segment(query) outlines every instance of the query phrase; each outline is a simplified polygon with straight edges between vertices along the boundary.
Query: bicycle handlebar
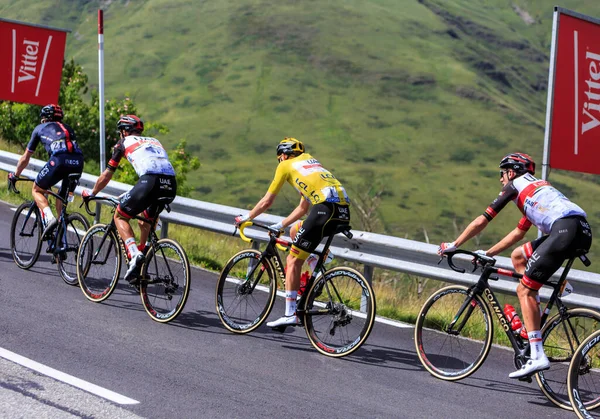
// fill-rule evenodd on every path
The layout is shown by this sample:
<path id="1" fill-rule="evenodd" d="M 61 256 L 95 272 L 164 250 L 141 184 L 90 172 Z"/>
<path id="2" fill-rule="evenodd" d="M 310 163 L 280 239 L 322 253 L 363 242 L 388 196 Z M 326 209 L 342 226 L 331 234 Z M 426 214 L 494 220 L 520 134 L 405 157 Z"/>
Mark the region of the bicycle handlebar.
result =
<path id="1" fill-rule="evenodd" d="M 35 180 L 33 179 L 22 177 L 18 177 L 17 179 L 16 177 L 14 183 L 9 180 L 8 183 L 8 187 L 10 192 L 13 192 L 17 194 L 20 194 L 20 192 L 16 187 L 16 182 L 21 181 L 27 181 L 32 182 Z"/>
<path id="2" fill-rule="evenodd" d="M 115 208 L 119 205 L 119 200 L 115 198 L 109 197 L 89 196 L 85 196 L 87 197 L 83 197 L 83 201 L 81 205 L 80 204 L 80 208 L 85 205 L 85 209 L 87 213 L 91 216 L 95 217 L 96 213 L 90 210 L 89 206 L 89 202 L 92 201 L 105 201 L 109 203 Z"/>
<path id="3" fill-rule="evenodd" d="M 452 270 L 460 273 L 464 273 L 467 271 L 465 269 L 457 267 L 453 262 L 453 257 L 458 254 L 463 254 L 468 255 L 473 257 L 473 260 L 471 262 L 473 265 L 473 270 L 470 272 L 474 272 L 477 268 L 479 266 L 483 267 L 495 265 L 496 261 L 493 257 L 486 256 L 479 253 L 468 251 L 469 250 L 456 249 L 455 251 L 445 253 L 441 256 L 440 263 L 445 255 L 447 258 L 448 264 Z"/>
<path id="4" fill-rule="evenodd" d="M 239 229 L 240 238 L 249 243 L 253 241 L 244 234 L 244 230 L 246 227 L 253 226 L 264 229 L 268 231 L 269 236 L 276 239 L 276 247 L 282 251 L 287 251 L 289 246 L 291 246 L 291 244 L 278 239 L 282 232 L 282 230 L 274 229 L 266 225 L 256 223 L 252 221 L 247 221 L 237 226 L 236 225 L 236 230 Z M 288 245 L 287 247 L 282 244 L 284 243 Z M 235 236 L 235 230 L 234 233 Z"/>

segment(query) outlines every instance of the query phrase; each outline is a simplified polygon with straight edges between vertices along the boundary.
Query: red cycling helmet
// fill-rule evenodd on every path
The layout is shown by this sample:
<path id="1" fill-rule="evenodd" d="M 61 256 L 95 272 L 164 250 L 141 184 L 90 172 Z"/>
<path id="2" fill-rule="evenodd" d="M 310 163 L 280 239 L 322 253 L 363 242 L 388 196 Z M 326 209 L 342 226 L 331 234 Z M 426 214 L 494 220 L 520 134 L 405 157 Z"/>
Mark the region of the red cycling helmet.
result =
<path id="1" fill-rule="evenodd" d="M 505 156 L 501 161 L 499 167 L 503 169 L 510 169 L 514 170 L 518 174 L 529 173 L 533 175 L 535 174 L 535 163 L 531 157 L 527 154 L 523 153 L 512 153 Z"/>
<path id="2" fill-rule="evenodd" d="M 133 131 L 137 132 L 141 134 L 144 129 L 144 124 L 141 119 L 134 115 L 121 115 L 119 120 L 117 124 L 117 128 L 119 131 L 123 130 L 127 132 L 131 132 Z"/>

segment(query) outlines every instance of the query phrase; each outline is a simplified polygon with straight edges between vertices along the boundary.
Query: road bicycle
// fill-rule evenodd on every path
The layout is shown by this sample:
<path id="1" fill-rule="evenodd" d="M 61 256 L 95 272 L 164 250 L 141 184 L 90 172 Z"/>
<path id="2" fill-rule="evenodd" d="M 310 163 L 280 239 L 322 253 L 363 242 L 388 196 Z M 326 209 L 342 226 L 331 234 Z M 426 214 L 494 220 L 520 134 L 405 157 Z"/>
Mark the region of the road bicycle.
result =
<path id="1" fill-rule="evenodd" d="M 497 280 L 499 275 L 520 279 L 522 275 L 511 270 L 495 267 L 495 259 L 472 252 L 459 249 L 446 254 L 449 266 L 455 271 L 464 273 L 466 269 L 456 266 L 453 259 L 456 255 L 463 254 L 469 257 L 467 263 L 473 273 L 479 267 L 482 271 L 479 281 L 470 287 L 455 285 L 445 287 L 432 294 L 424 304 L 417 318 L 415 329 L 415 343 L 419 359 L 427 371 L 437 378 L 450 381 L 460 380 L 472 374 L 482 365 L 489 353 L 492 344 L 493 328 L 492 317 L 497 318 L 514 351 L 514 365 L 518 369 L 527 362 L 530 356 L 529 340 L 521 338 L 518 332 L 512 330 L 511 324 L 489 284 L 488 280 Z M 541 317 L 541 328 L 544 350 L 550 361 L 550 368 L 535 375 L 539 386 L 548 399 L 560 407 L 571 410 L 567 386 L 567 369 L 577 347 L 591 331 L 596 329 L 600 320 L 600 312 L 583 308 L 567 308 L 560 298 L 567 284 L 566 277 L 576 257 L 580 258 L 587 267 L 590 263 L 583 253 L 579 254 L 569 259 L 558 282 L 548 282 L 553 291 Z M 558 313 L 549 318 L 550 311 L 556 305 Z M 531 377 L 525 377 L 520 380 L 531 382 Z"/>
<path id="2" fill-rule="evenodd" d="M 592 416 L 591 411 L 600 405 L 600 330 L 597 330 L 584 340 L 577 349 L 570 363 L 568 374 L 567 385 L 570 402 L 577 416 L 582 419 L 589 418 L 598 417 L 598 414 Z"/>
<path id="3" fill-rule="evenodd" d="M 299 298 L 296 312 L 304 327 L 311 344 L 322 354 L 333 357 L 347 356 L 356 350 L 365 342 L 371 331 L 375 320 L 375 298 L 371 285 L 358 271 L 347 267 L 335 267 L 326 271 L 324 265 L 334 234 L 341 233 L 351 239 L 350 226 L 340 226 L 327 240 L 322 251 L 313 251 L 319 258 L 315 268 L 307 282 L 306 290 Z M 216 310 L 224 326 L 233 333 L 243 334 L 254 331 L 267 319 L 273 306 L 277 292 L 278 280 L 285 286 L 285 273 L 281 258 L 276 250 L 276 246 L 285 252 L 291 247 L 292 243 L 280 238 L 281 231 L 253 222 L 246 222 L 239 226 L 240 237 L 247 242 L 252 241 L 244 235 L 244 229 L 250 225 L 268 231 L 269 240 L 264 251 L 249 249 L 238 252 L 227 262 L 219 277 L 216 290 Z M 283 332 L 286 326 L 273 329 Z"/>
<path id="4" fill-rule="evenodd" d="M 65 181 L 70 183 L 65 197 L 50 190 L 46 192 L 62 202 L 62 209 L 57 219 L 58 224 L 51 232 L 48 237 L 42 237 L 43 231 L 42 215 L 35 201 L 28 201 L 21 204 L 16 210 L 11 225 L 10 242 L 11 252 L 16 265 L 23 269 L 29 269 L 35 264 L 39 257 L 43 243 L 46 242 L 46 252 L 52 255 L 52 262 L 57 264 L 59 273 L 64 282 L 74 286 L 78 285 L 76 267 L 76 256 L 82 236 L 89 227 L 89 223 L 85 217 L 78 213 L 67 214 L 67 206 L 78 183 L 81 174 L 70 174 Z M 15 193 L 20 193 L 14 184 L 9 182 L 9 190 Z M 15 180 L 32 182 L 35 180 L 21 177 Z"/>
<path id="5" fill-rule="evenodd" d="M 134 219 L 150 223 L 149 245 L 144 249 L 145 261 L 141 269 L 139 286 L 132 285 L 140 294 L 143 305 L 149 316 L 157 322 L 165 323 L 174 320 L 184 308 L 190 289 L 190 268 L 187 254 L 179 243 L 174 240 L 166 238 L 159 239 L 155 231 L 158 217 L 152 220 L 137 215 Z M 123 260 L 129 262 L 127 251 L 115 225 L 114 219 L 108 224 L 96 224 L 89 228 L 82 240 L 77 257 L 77 274 L 80 286 L 86 298 L 94 302 L 102 302 L 112 294 L 117 285 Z M 88 206 L 91 201 L 102 201 L 112 206 L 113 214 L 120 200 L 109 197 L 85 197 L 84 202 L 86 210 L 91 216 L 95 216 Z M 164 209 L 170 211 L 168 204 L 162 203 L 164 199 L 158 198 L 159 214 Z"/>

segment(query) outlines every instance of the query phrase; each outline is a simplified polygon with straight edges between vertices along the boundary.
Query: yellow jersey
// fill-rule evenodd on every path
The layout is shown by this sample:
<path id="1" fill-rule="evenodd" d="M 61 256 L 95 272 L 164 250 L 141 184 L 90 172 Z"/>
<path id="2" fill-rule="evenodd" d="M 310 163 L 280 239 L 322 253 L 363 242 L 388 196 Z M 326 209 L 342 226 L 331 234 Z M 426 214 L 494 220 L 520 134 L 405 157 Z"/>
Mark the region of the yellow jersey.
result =
<path id="1" fill-rule="evenodd" d="M 343 205 L 350 205 L 350 200 L 344 188 L 338 180 L 313 157 L 307 153 L 303 153 L 296 157 L 292 157 L 280 162 L 276 170 L 275 176 L 268 190 L 271 194 L 278 194 L 285 181 L 289 183 L 307 200 L 314 205 L 315 204 L 326 202 L 337 203 Z"/>

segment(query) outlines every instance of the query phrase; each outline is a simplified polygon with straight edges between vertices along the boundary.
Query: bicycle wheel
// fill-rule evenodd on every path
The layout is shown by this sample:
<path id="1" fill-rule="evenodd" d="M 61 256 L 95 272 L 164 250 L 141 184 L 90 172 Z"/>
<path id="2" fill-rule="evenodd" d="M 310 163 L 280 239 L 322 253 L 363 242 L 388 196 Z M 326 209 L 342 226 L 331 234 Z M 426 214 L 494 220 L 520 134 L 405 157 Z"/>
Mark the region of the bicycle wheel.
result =
<path id="1" fill-rule="evenodd" d="M 600 330 L 595 332 L 583 341 L 575 353 L 569 367 L 567 385 L 570 403 L 574 408 L 575 413 L 580 419 L 592 417 L 590 411 L 595 408 L 600 404 Z"/>
<path id="2" fill-rule="evenodd" d="M 59 245 L 60 250 L 57 255 L 59 273 L 64 282 L 73 286 L 78 286 L 77 269 L 77 254 L 83 237 L 89 228 L 89 223 L 80 213 L 74 213 L 67 216 L 66 223 L 67 227 L 66 232 L 63 231 L 62 224 L 57 233 L 60 238 Z"/>
<path id="3" fill-rule="evenodd" d="M 416 350 L 420 360 L 425 369 L 434 376 L 443 380 L 452 381 L 463 379 L 474 373 L 484 362 L 491 348 L 493 331 L 490 309 L 480 295 L 470 296 L 468 287 L 454 285 L 440 289 L 428 298 L 418 315 L 415 327 L 415 340 Z"/>
<path id="4" fill-rule="evenodd" d="M 33 201 L 23 203 L 18 207 L 13 217 L 11 228 L 10 242 L 12 255 L 15 262 L 21 269 L 28 269 L 36 262 L 40 254 L 42 242 L 41 243 L 42 227 L 41 218 L 37 207 Z"/>
<path id="5" fill-rule="evenodd" d="M 145 310 L 154 321 L 165 323 L 175 319 L 184 307 L 189 294 L 190 286 L 190 269 L 188 259 L 184 250 L 176 241 L 169 239 L 161 239 L 151 246 L 141 271 L 142 280 L 140 284 L 140 293 Z"/>
<path id="6" fill-rule="evenodd" d="M 536 379 L 542 391 L 548 399 L 561 408 L 572 410 L 567 387 L 567 376 L 569 365 L 577 348 L 593 331 L 597 330 L 600 322 L 600 312 L 583 308 L 568 309 L 563 317 L 560 312 L 548 320 L 541 330 L 544 350 L 550 361 L 550 369 L 536 373 Z M 597 399 L 593 404 L 598 405 Z"/>
<path id="7" fill-rule="evenodd" d="M 223 325 L 229 330 L 235 333 L 248 333 L 259 327 L 269 315 L 275 301 L 277 285 L 274 270 L 267 259 L 261 257 L 261 252 L 253 249 L 248 249 L 239 252 L 230 259 L 222 271 L 218 280 L 216 291 L 216 311 Z"/>
<path id="8" fill-rule="evenodd" d="M 337 267 L 326 272 L 317 280 L 313 284 L 308 293 L 304 315 L 304 325 L 311 344 L 322 354 L 333 357 L 342 357 L 350 354 L 359 348 L 367 339 L 374 325 L 376 304 L 374 293 L 369 283 L 359 272 L 351 268 L 343 267 Z"/>
<path id="9" fill-rule="evenodd" d="M 108 229 L 109 226 L 105 224 L 96 224 L 87 231 L 82 240 L 79 249 L 77 257 L 77 273 L 79 284 L 84 294 L 90 301 L 101 302 L 110 296 L 114 290 L 118 281 L 121 265 L 121 261 L 119 243 L 114 231 Z"/>

